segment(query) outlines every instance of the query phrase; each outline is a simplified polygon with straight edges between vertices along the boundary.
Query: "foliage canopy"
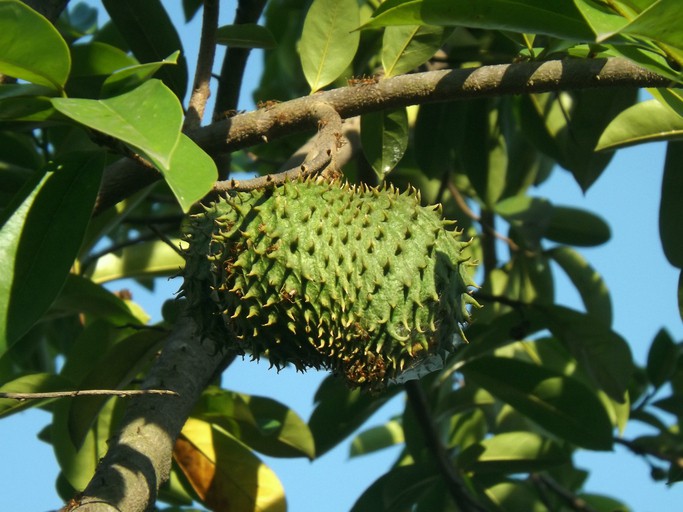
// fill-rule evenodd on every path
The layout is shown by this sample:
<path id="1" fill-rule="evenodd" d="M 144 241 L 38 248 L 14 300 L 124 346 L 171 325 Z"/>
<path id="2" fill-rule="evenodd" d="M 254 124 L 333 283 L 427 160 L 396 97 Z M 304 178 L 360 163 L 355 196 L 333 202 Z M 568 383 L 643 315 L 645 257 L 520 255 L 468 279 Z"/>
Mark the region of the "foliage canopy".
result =
<path id="1" fill-rule="evenodd" d="M 65 501 L 86 490 L 71 506 L 84 511 L 95 498 L 128 510 L 146 510 L 156 487 L 131 497 L 103 487 L 93 473 L 110 470 L 133 428 L 154 409 L 178 418 L 158 421 L 170 444 L 149 448 L 161 486 L 157 506 L 164 510 L 189 510 L 193 502 L 208 510 L 286 510 L 284 488 L 258 455 L 317 458 L 353 434 L 353 457 L 400 443 L 400 459 L 358 499 L 352 511 L 577 510 L 609 511 L 628 507 L 614 498 L 583 493 L 587 473 L 573 465 L 576 450 L 610 450 L 618 443 L 647 460 L 654 478 L 672 484 L 683 479 L 683 357 L 680 343 L 662 329 L 653 341 L 643 368 L 633 361 L 628 341 L 612 330 L 612 304 L 606 283 L 576 247 L 595 247 L 610 239 L 610 227 L 599 215 L 536 196 L 533 189 L 555 173 L 569 172 L 585 192 L 600 178 L 616 149 L 652 141 L 668 141 L 659 214 L 662 249 L 671 265 L 683 269 L 683 93 L 683 4 L 678 0 L 386 0 L 300 0 L 240 1 L 234 24 L 217 27 L 218 0 L 183 0 L 185 19 L 204 16 L 196 76 L 191 84 L 182 42 L 161 0 L 102 0 L 109 20 L 99 25 L 97 9 L 79 3 L 60 12 L 60 2 L 42 2 L 43 15 L 18 0 L 0 0 L 0 260 L 0 392 L 26 393 L 169 386 L 185 398 L 144 397 L 130 401 L 107 395 L 26 402 L 0 397 L 0 415 L 5 418 L 32 405 L 50 411 L 53 420 L 42 439 L 52 444 L 62 472 L 56 486 Z M 232 360 L 207 349 L 181 312 L 182 301 L 167 301 L 162 322 L 148 326 L 149 316 L 125 293 L 112 293 L 103 285 L 126 277 L 150 287 L 156 277 L 176 275 L 185 262 L 176 250 L 186 215 L 218 190 L 255 187 L 299 174 L 336 171 L 338 166 L 350 182 L 418 187 L 424 204 L 443 203 L 443 212 L 473 238 L 471 249 L 480 266 L 477 300 L 483 304 L 467 331 L 468 342 L 432 374 L 375 395 L 350 390 L 334 377 L 327 378 L 315 394 L 316 408 L 308 422 L 272 398 L 240 394 L 218 385 L 213 375 Z M 252 48 L 265 48 L 265 67 L 254 97 L 261 107 L 253 112 L 236 112 L 246 58 Z M 391 397 L 406 392 L 405 412 L 382 426 L 363 430 L 363 422 Z M 555 302 L 555 268 L 566 274 L 584 302 L 581 312 Z M 175 362 L 197 357 L 214 363 L 176 385 Z M 628 422 L 644 422 L 654 434 L 629 439 L 620 435 Z M 212 120 L 202 123 L 209 88 L 216 100 Z M 214 72 L 215 45 L 228 46 L 222 68 Z M 647 87 L 653 99 L 638 101 L 638 87 Z M 503 221 L 510 228 L 505 236 L 496 230 Z M 683 312 L 682 283 L 676 300 Z M 240 172 L 263 177 L 250 182 Z"/>

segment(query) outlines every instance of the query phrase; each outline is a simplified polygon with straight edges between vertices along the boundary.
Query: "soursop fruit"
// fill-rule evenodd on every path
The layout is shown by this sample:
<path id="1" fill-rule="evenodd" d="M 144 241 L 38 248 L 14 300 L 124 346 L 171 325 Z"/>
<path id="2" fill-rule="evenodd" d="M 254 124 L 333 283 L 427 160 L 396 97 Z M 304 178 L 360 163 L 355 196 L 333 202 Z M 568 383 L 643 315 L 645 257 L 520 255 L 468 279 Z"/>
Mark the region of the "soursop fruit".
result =
<path id="1" fill-rule="evenodd" d="M 265 355 L 278 369 L 289 362 L 300 370 L 326 368 L 344 377 L 350 385 L 379 390 L 388 383 L 413 378 L 439 367 L 442 356 L 464 338 L 461 327 L 469 320 L 468 305 L 477 303 L 469 294 L 471 266 L 466 251 L 469 242 L 459 240 L 460 233 L 452 230 L 453 222 L 442 220 L 440 206 L 422 207 L 416 190 L 400 193 L 392 187 L 382 189 L 309 179 L 290 182 L 276 188 L 230 194 L 191 219 L 187 236 L 189 244 L 183 291 L 203 330 L 213 336 L 225 338 L 228 348 L 258 358 Z"/>

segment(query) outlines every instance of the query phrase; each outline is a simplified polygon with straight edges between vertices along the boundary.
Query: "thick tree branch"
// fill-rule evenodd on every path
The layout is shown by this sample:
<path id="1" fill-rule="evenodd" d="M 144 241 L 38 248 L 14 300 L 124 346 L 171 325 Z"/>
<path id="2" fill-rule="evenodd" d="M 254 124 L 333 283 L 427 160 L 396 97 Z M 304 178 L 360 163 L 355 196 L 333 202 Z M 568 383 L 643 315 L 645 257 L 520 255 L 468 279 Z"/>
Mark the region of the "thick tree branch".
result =
<path id="1" fill-rule="evenodd" d="M 70 397 L 72 398 L 82 396 L 115 396 L 124 398 L 141 395 L 165 395 L 178 396 L 177 392 L 163 389 L 129 390 L 93 389 L 89 390 L 78 390 L 66 391 L 44 392 L 25 393 L 5 392 L 0 392 L 0 399 L 10 399 L 22 401 L 28 400 L 47 399 Z"/>
<path id="2" fill-rule="evenodd" d="M 353 85 L 285 102 L 222 120 L 188 133 L 203 149 L 213 156 L 234 151 L 270 140 L 315 128 L 316 119 L 309 114 L 314 103 L 326 103 L 336 110 L 343 119 L 369 112 L 423 103 L 451 101 L 480 97 L 536 93 L 564 90 L 612 87 L 664 87 L 672 85 L 670 81 L 625 59 L 613 58 L 609 59 L 573 59 L 486 66 L 478 68 L 436 71 L 399 76 L 380 80 L 375 83 Z M 127 163 L 126 169 L 116 168 L 117 178 L 108 177 L 113 171 L 107 171 L 96 211 L 109 207 L 153 181 L 149 173 L 140 176 L 140 167 Z M 110 186 L 111 182 L 125 186 Z M 161 178 L 157 173 L 153 179 Z"/>
<path id="3" fill-rule="evenodd" d="M 126 412 L 118 435 L 110 441 L 110 448 L 76 506 L 70 511 L 87 512 L 141 512 L 150 509 L 156 500 L 158 487 L 169 478 L 174 443 L 194 404 L 202 391 L 220 366 L 224 356 L 211 339 L 199 339 L 195 323 L 189 318 L 178 319 L 177 327 L 169 336 L 161 355 L 143 383 L 143 388 L 166 388 L 178 393 L 178 397 L 146 395 L 134 398 Z"/>

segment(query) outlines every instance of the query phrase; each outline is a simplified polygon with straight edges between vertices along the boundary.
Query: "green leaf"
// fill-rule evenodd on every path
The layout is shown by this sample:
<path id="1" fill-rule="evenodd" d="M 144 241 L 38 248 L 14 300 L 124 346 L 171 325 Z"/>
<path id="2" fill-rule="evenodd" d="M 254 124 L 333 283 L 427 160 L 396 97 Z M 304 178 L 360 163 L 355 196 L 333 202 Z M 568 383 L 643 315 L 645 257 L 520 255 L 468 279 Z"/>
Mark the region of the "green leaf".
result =
<path id="1" fill-rule="evenodd" d="M 486 439 L 478 443 L 470 445 L 457 456 L 457 465 L 461 470 L 479 473 L 523 473 L 540 471 L 570 462 L 570 452 L 566 447 L 532 432 L 525 432 L 520 431 L 502 433 Z"/>
<path id="2" fill-rule="evenodd" d="M 601 275 L 576 251 L 568 247 L 556 247 L 547 252 L 549 256 L 562 268 L 579 292 L 587 313 L 603 322 L 607 327 L 612 325 L 612 306 L 609 292 Z"/>
<path id="3" fill-rule="evenodd" d="M 683 202 L 681 198 L 683 194 L 683 142 L 668 142 L 667 148 L 661 192 L 661 198 L 659 214 L 659 232 L 664 253 L 670 263 L 679 268 L 683 268 L 683 225 L 681 221 L 683 217 Z"/>
<path id="4" fill-rule="evenodd" d="M 314 0 L 306 16 L 299 46 L 299 52 L 304 73 L 312 93 L 329 84 L 341 75 L 351 63 L 356 53 L 359 44 L 360 34 L 356 29 L 359 24 L 359 9 L 357 0 Z"/>
<path id="5" fill-rule="evenodd" d="M 97 259 L 95 265 L 86 269 L 86 276 L 96 283 L 103 283 L 125 278 L 145 278 L 163 276 L 174 276 L 184 267 L 185 261 L 179 254 L 163 241 L 150 241 L 127 247 L 115 253 L 109 253 Z M 179 239 L 172 242 L 179 244 Z"/>
<path id="6" fill-rule="evenodd" d="M 677 369 L 679 356 L 681 352 L 669 333 L 665 329 L 661 329 L 655 337 L 649 349 L 646 368 L 647 375 L 649 380 L 656 389 L 660 387 L 673 377 Z"/>
<path id="7" fill-rule="evenodd" d="M 0 388 L 0 392 L 5 393 L 31 393 L 61 391 L 67 391 L 74 388 L 71 382 L 57 375 L 45 373 L 34 374 L 26 375 L 4 383 Z M 20 411 L 28 408 L 45 404 L 45 400 L 17 400 L 4 398 L 0 398 L 0 419 Z"/>
<path id="8" fill-rule="evenodd" d="M 49 21 L 18 0 L 5 0 L 0 3 L 0 60 L 0 74 L 16 77 L 39 85 L 43 85 L 61 92 L 68 78 L 71 62 L 67 44 Z"/>
<path id="9" fill-rule="evenodd" d="M 631 512 L 631 509 L 623 502 L 611 497 L 589 493 L 581 493 L 577 495 L 577 499 L 580 499 L 597 512 Z"/>
<path id="10" fill-rule="evenodd" d="M 109 75 L 119 69 L 139 64 L 136 59 L 130 56 L 123 51 L 116 47 L 105 43 L 97 42 L 90 42 L 86 44 L 76 44 L 71 47 L 72 67 L 70 77 L 70 81 L 75 77 L 80 77 L 96 75 Z"/>
<path id="11" fill-rule="evenodd" d="M 270 398 L 242 394 L 224 390 L 214 387 L 209 387 L 203 393 L 192 414 L 196 417 L 220 426 L 240 441 L 263 454 L 274 457 L 306 457 L 312 460 L 315 456 L 314 440 L 308 426 L 295 412 L 282 404 Z"/>
<path id="12" fill-rule="evenodd" d="M 677 114 L 657 100 L 651 99 L 637 104 L 627 109 L 615 117 L 602 134 L 596 146 L 596 150 L 612 150 L 643 143 L 683 137 L 683 117 Z"/>
<path id="13" fill-rule="evenodd" d="M 408 509 L 427 488 L 437 480 L 441 478 L 431 465 L 412 464 L 394 468 L 372 483 L 358 499 L 352 507 L 351 512 L 399 511 Z"/>
<path id="14" fill-rule="evenodd" d="M 351 443 L 349 456 L 353 457 L 375 452 L 379 450 L 399 444 L 404 442 L 404 435 L 401 423 L 395 420 L 390 420 L 386 424 L 368 429 L 362 432 L 355 437 Z"/>
<path id="15" fill-rule="evenodd" d="M 216 34 L 216 41 L 218 44 L 225 45 L 235 48 L 252 48 L 271 49 L 277 47 L 277 43 L 271 32 L 266 27 L 256 24 L 239 24 L 223 26 L 218 28 Z"/>
<path id="16" fill-rule="evenodd" d="M 388 0 L 377 9 L 372 18 L 361 28 L 378 28 L 384 26 L 426 24 L 449 26 L 460 26 L 535 34 L 544 34 L 566 39 L 592 41 L 595 37 L 571 1 L 554 2 L 550 4 L 545 0 L 492 0 L 484 2 L 474 2 L 467 0 Z"/>
<path id="17" fill-rule="evenodd" d="M 627 24 L 628 20 L 611 8 L 598 2 L 590 0 L 573 0 L 577 8 L 595 35 L 598 42 L 608 38 L 617 32 Z"/>
<path id="18" fill-rule="evenodd" d="M 364 154 L 381 182 L 394 168 L 399 162 L 407 149 L 409 130 L 406 109 L 401 109 L 369 113 L 361 116 L 361 141 Z"/>
<path id="19" fill-rule="evenodd" d="M 87 374 L 78 383 L 78 389 L 124 389 L 155 356 L 161 347 L 167 335 L 165 331 L 151 330 L 135 332 L 119 341 L 97 361 L 89 365 Z M 80 448 L 102 408 L 107 401 L 111 400 L 111 396 L 86 396 L 71 401 L 67 420 L 69 435 L 74 446 Z M 173 401 L 173 396 L 167 398 Z"/>
<path id="20" fill-rule="evenodd" d="M 173 153 L 169 167 L 163 170 L 164 177 L 183 210 L 187 212 L 194 203 L 206 195 L 211 190 L 214 183 L 218 178 L 218 173 L 214 160 L 185 134 L 180 134 L 178 145 Z"/>
<path id="21" fill-rule="evenodd" d="M 189 418 L 182 430 L 181 437 L 176 443 L 173 454 L 174 458 L 204 505 L 212 510 L 225 510 L 228 503 L 231 511 L 240 512 L 255 511 L 286 512 L 286 504 L 284 490 L 276 475 L 257 457 L 245 446 L 213 425 L 197 419 Z"/>
<path id="22" fill-rule="evenodd" d="M 443 27 L 424 25 L 413 25 L 411 26 L 395 26 L 387 27 L 384 32 L 382 46 L 382 63 L 386 77 L 401 75 L 413 70 L 429 60 L 441 46 L 444 41 L 445 31 Z"/>
<path id="23" fill-rule="evenodd" d="M 530 316 L 539 315 L 554 336 L 561 340 L 568 350 L 577 360 L 588 377 L 614 400 L 622 403 L 634 369 L 630 348 L 626 341 L 619 335 L 613 331 L 600 319 L 558 305 L 535 305 L 536 312 L 529 312 Z"/>
<path id="24" fill-rule="evenodd" d="M 524 481 L 516 479 L 511 479 L 493 484 L 484 489 L 485 496 L 496 506 L 495 510 L 506 511 L 529 511 L 538 512 L 547 510 L 547 505 L 541 500 L 537 488 L 528 481 Z"/>
<path id="25" fill-rule="evenodd" d="M 563 244 L 587 247 L 600 245 L 608 241 L 612 235 L 608 224 L 600 217 L 584 210 L 571 207 L 554 206 L 544 237 L 550 240 Z"/>
<path id="26" fill-rule="evenodd" d="M 183 116 L 182 107 L 173 93 L 159 80 L 149 80 L 134 90 L 119 96 L 102 100 L 56 98 L 52 100 L 53 106 L 61 113 L 84 125 L 123 141 L 149 157 L 164 170 L 170 166 L 171 158 L 179 140 Z"/>
<path id="27" fill-rule="evenodd" d="M 181 51 L 177 66 L 167 67 L 162 67 L 157 75 L 175 94 L 180 100 L 184 99 L 188 80 L 187 64 L 183 54 L 183 47 L 179 36 L 160 0 L 103 0 L 103 4 L 112 21 L 123 37 L 137 59 L 142 63 L 158 62 L 177 51 Z M 153 30 L 150 29 L 150 23 L 153 23 Z"/>
<path id="28" fill-rule="evenodd" d="M 620 31 L 623 34 L 633 35 L 649 39 L 672 46 L 679 49 L 683 49 L 683 33 L 680 29 L 680 20 L 683 19 L 683 4 L 678 0 L 659 0 L 654 2 Z"/>
<path id="29" fill-rule="evenodd" d="M 4 270 L 0 279 L 0 354 L 9 345 L 21 337 L 44 313 L 61 290 L 76 256 L 86 230 L 99 187 L 103 165 L 103 153 L 75 153 L 47 165 L 43 176 L 39 173 L 24 186 L 12 204 L 5 209 L 0 220 L 0 259 L 3 263 Z"/>
<path id="30" fill-rule="evenodd" d="M 586 386 L 574 379 L 542 367 L 512 359 L 486 356 L 469 361 L 462 369 L 466 379 L 471 380 L 557 436 L 581 447 L 597 450 L 610 450 L 612 445 L 612 425 L 601 401 Z"/>
<path id="31" fill-rule="evenodd" d="M 102 85 L 101 92 L 101 97 L 109 97 L 119 95 L 131 91 L 149 79 L 164 65 L 170 64 L 176 65 L 178 61 L 179 53 L 178 51 L 170 55 L 165 59 L 159 62 L 155 62 L 130 66 L 116 71 L 106 78 Z"/>
<path id="32" fill-rule="evenodd" d="M 380 396 L 372 396 L 359 390 L 350 390 L 338 379 L 330 376 L 325 379 L 316 393 L 315 398 L 316 405 L 309 421 L 309 426 L 315 440 L 315 453 L 319 457 L 334 447 L 349 435 L 400 390 L 399 386 L 395 386 Z"/>
<path id="33" fill-rule="evenodd" d="M 61 292 L 52 305 L 50 310 L 65 311 L 73 313 L 87 313 L 116 325 L 122 326 L 131 324 L 138 325 L 141 321 L 124 301 L 103 287 L 94 283 L 89 279 L 70 273 Z"/>
<path id="34" fill-rule="evenodd" d="M 428 104 L 420 105 L 414 131 L 415 158 L 422 171 L 430 178 L 440 178 L 446 173 L 453 169 L 455 161 L 455 152 L 464 136 L 464 129 L 468 105 L 464 102 L 448 102 L 450 103 Z"/>

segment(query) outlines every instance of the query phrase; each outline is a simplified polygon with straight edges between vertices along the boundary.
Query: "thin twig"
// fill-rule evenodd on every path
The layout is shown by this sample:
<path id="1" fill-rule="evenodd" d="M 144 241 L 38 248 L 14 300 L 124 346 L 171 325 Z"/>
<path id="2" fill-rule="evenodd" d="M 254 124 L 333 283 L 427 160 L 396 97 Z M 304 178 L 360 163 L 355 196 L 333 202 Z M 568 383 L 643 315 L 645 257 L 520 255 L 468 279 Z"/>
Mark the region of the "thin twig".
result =
<path id="1" fill-rule="evenodd" d="M 319 131 L 306 161 L 294 168 L 275 174 L 268 175 L 246 180 L 236 180 L 232 179 L 215 183 L 213 191 L 218 193 L 235 190 L 243 191 L 279 185 L 290 180 L 315 174 L 327 169 L 333 164 L 336 153 L 342 144 L 342 127 L 341 118 L 333 108 L 323 103 L 316 103 L 310 111 L 310 115 L 318 120 Z"/>
<path id="2" fill-rule="evenodd" d="M 29 400 L 87 396 L 106 396 L 129 397 L 139 395 L 163 395 L 180 396 L 177 392 L 171 390 L 159 389 L 137 390 L 117 390 L 93 389 L 91 390 L 78 390 L 50 392 L 21 393 L 9 392 L 0 392 L 0 399 L 9 399 L 22 401 Z"/>
<path id="3" fill-rule="evenodd" d="M 466 512 L 482 512 L 486 511 L 467 491 L 465 486 L 453 465 L 447 452 L 439 438 L 438 430 L 433 420 L 424 392 L 421 387 L 419 381 L 414 380 L 406 382 L 405 387 L 409 402 L 414 411 L 416 418 L 424 436 L 426 444 L 433 456 L 450 494 L 459 510 Z"/>
<path id="4" fill-rule="evenodd" d="M 219 0 L 204 0 L 203 15 L 201 35 L 197 64 L 192 92 L 184 124 L 184 130 L 190 130 L 199 128 L 204 115 L 206 104 L 210 95 L 210 82 L 214 60 L 216 44 L 216 31 L 218 26 L 219 10 Z"/>

